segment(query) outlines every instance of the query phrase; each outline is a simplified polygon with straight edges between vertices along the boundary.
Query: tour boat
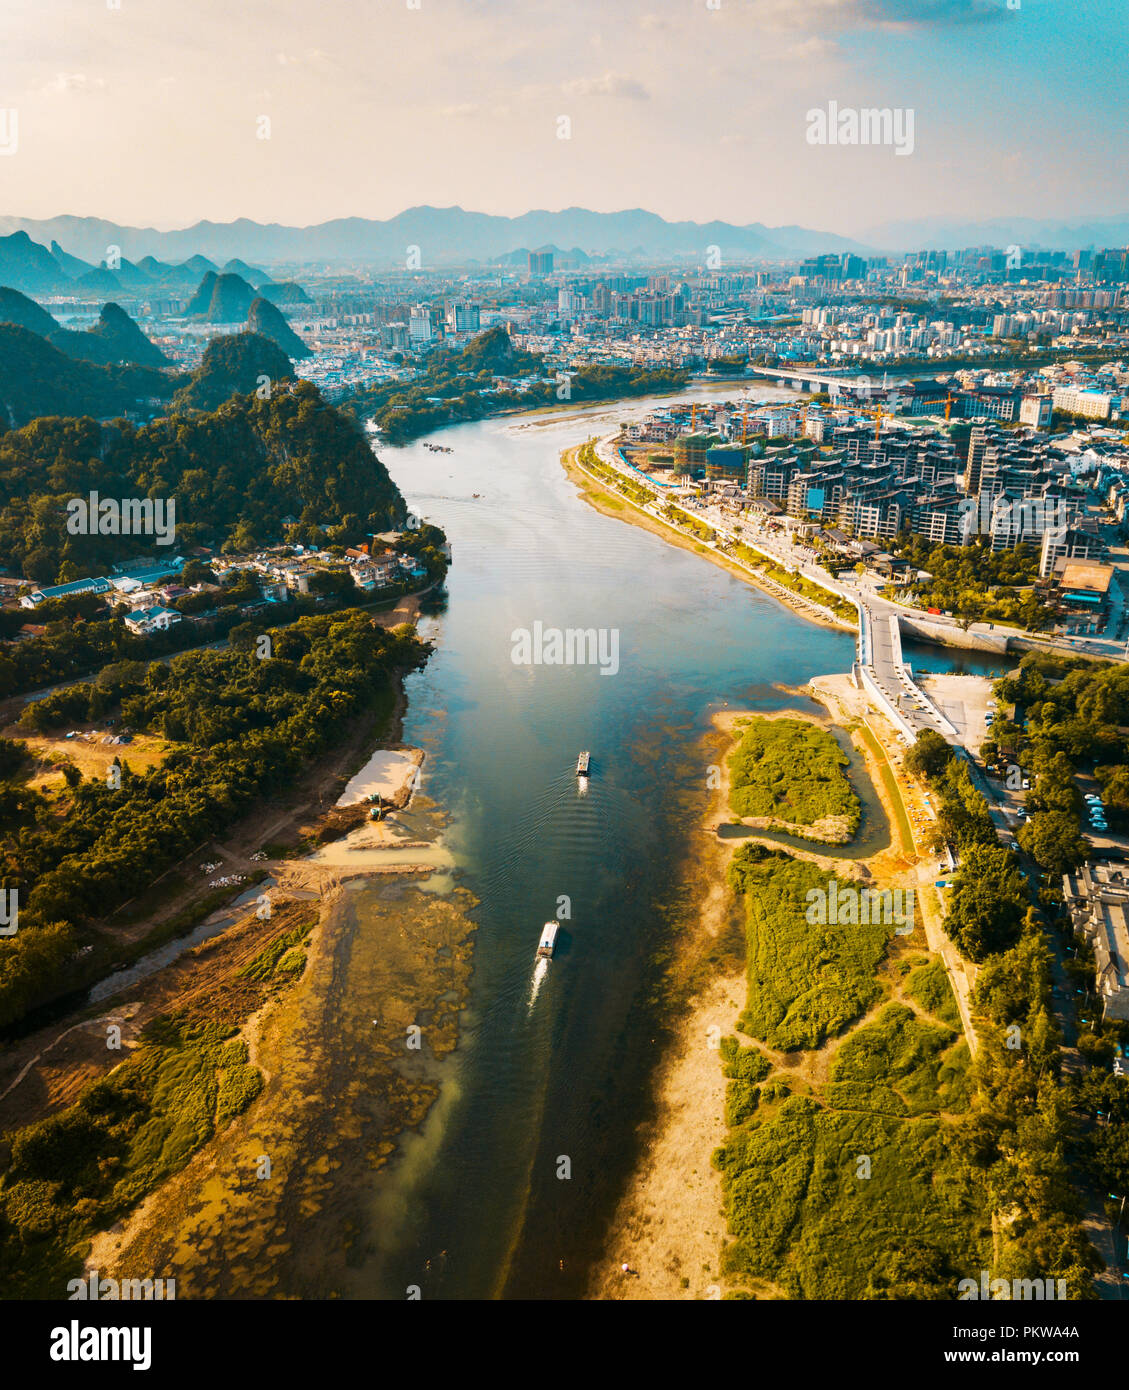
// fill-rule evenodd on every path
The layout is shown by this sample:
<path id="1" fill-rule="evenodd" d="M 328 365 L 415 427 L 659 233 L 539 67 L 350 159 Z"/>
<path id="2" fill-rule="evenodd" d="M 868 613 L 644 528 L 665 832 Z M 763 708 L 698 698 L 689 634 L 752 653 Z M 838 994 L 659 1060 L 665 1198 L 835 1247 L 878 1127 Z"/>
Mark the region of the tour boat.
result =
<path id="1" fill-rule="evenodd" d="M 536 954 L 538 958 L 551 958 L 554 951 L 556 937 L 559 929 L 559 922 L 551 921 L 545 924 L 542 930 Z"/>
<path id="2" fill-rule="evenodd" d="M 578 777 L 585 778 L 589 776 L 590 753 L 587 751 L 582 751 L 579 755 L 576 769 Z"/>

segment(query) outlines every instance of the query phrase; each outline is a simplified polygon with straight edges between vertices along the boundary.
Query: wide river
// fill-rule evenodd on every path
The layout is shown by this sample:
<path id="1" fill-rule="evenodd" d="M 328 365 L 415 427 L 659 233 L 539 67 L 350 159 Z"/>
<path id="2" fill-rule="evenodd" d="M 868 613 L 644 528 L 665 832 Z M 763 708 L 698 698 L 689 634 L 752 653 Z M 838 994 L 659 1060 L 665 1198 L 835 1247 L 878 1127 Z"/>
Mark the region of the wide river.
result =
<path id="1" fill-rule="evenodd" d="M 663 949 L 694 907 L 678 890 L 704 802 L 706 772 L 698 749 L 711 712 L 725 703 L 768 709 L 798 702 L 775 688 L 851 667 L 853 636 L 811 625 L 707 561 L 585 505 L 559 465 L 560 450 L 652 407 L 642 401 L 569 414 L 511 418 L 456 427 L 433 437 L 453 453 L 432 453 L 421 443 L 381 455 L 414 510 L 446 530 L 454 553 L 446 609 L 423 625 L 437 646 L 428 666 L 408 679 L 404 740 L 427 749 L 422 790 L 450 815 L 445 835 L 461 883 L 478 899 L 474 972 L 458 1048 L 441 1067 L 442 1093 L 425 1121 L 374 1180 L 367 1219 L 371 1243 L 360 1282 L 368 1296 L 402 1298 L 413 1283 L 429 1298 L 578 1297 L 635 1158 L 637 1129 L 646 1116 L 659 1032 L 652 997 Z M 513 633 L 539 622 L 546 628 L 596 628 L 618 636 L 618 667 L 515 664 Z M 537 968 L 534 955 L 540 930 L 564 898 L 570 907 L 554 960 Z M 912 649 L 908 658 L 934 669 L 991 669 L 939 651 Z M 581 795 L 574 769 L 581 748 L 593 752 L 591 787 Z M 757 388 L 754 398 L 791 398 L 791 391 Z M 358 930 L 364 931 L 364 894 L 360 894 Z"/>

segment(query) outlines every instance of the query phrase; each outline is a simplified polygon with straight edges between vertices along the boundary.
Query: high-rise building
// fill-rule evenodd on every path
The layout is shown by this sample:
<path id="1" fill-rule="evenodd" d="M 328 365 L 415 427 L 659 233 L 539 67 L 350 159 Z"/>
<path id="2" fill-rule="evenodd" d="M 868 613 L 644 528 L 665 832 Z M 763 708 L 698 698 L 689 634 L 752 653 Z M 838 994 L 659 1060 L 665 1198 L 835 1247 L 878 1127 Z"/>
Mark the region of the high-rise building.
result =
<path id="1" fill-rule="evenodd" d="M 1019 419 L 1022 423 L 1040 430 L 1050 426 L 1052 413 L 1052 395 L 1048 392 L 1025 394 L 1021 402 Z"/>
<path id="2" fill-rule="evenodd" d="M 970 432 L 968 453 L 964 479 L 964 488 L 969 495 L 979 494 L 983 462 L 990 436 L 990 432 L 987 426 L 974 426 Z"/>
<path id="3" fill-rule="evenodd" d="M 552 251 L 531 251 L 528 256 L 528 269 L 530 275 L 543 276 L 552 274 L 554 266 L 554 257 Z"/>
<path id="4" fill-rule="evenodd" d="M 446 324 L 448 331 L 455 333 L 469 332 L 474 333 L 478 332 L 480 328 L 480 307 L 477 303 L 463 302 L 456 302 L 449 305 L 446 312 Z"/>
<path id="5" fill-rule="evenodd" d="M 425 305 L 416 305 L 411 309 L 409 325 L 409 333 L 410 341 L 413 346 L 420 346 L 430 343 L 432 339 L 432 321 L 430 308 Z"/>

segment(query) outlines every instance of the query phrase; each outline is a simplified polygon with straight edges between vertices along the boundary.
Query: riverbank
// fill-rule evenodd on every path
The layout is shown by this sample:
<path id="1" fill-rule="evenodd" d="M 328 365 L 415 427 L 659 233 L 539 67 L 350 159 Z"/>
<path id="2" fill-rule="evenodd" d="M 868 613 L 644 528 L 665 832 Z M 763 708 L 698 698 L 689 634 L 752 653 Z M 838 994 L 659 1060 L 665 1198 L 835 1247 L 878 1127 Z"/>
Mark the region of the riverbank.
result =
<path id="1" fill-rule="evenodd" d="M 729 1136 L 727 1102 L 730 1084 L 718 1047 L 720 1038 L 732 1034 L 749 1001 L 744 952 L 743 905 L 729 885 L 729 866 L 743 841 L 720 840 L 716 827 L 731 820 L 728 756 L 737 745 L 744 721 L 765 717 L 763 711 L 732 709 L 715 713 L 699 754 L 715 790 L 701 822 L 700 866 L 710 888 L 702 896 L 698 930 L 679 945 L 679 970 L 688 980 L 700 975 L 705 943 L 736 922 L 741 935 L 741 969 L 713 970 L 696 991 L 656 1076 L 656 1117 L 641 1138 L 641 1157 L 609 1230 L 605 1256 L 591 1274 L 589 1297 L 631 1299 L 709 1299 L 752 1288 L 759 1297 L 795 1296 L 769 1278 L 752 1285 L 742 1274 L 722 1274 L 722 1250 L 728 1243 L 722 1175 L 712 1160 Z M 857 723 L 865 708 L 850 697 L 857 696 L 847 677 L 820 677 L 802 692 L 823 701 L 827 716 L 787 708 L 773 713 L 773 718 L 802 718 L 823 729 L 848 722 L 886 815 L 893 822 L 892 794 L 881 778 L 873 750 Z M 863 860 L 837 860 L 833 844 L 791 854 L 846 883 L 861 874 L 867 882 L 904 888 L 917 883 L 916 855 L 896 842 Z M 781 1052 L 762 1046 L 769 1070 L 790 1090 L 815 1094 L 830 1080 L 840 1051 L 853 1032 L 875 1021 L 881 1005 L 874 1005 L 842 1033 L 813 1051 Z M 899 982 L 897 958 L 917 959 L 923 945 L 920 931 L 911 942 L 892 944 L 879 972 L 881 998 L 925 1015 Z"/>
<path id="2" fill-rule="evenodd" d="M 583 445 L 562 451 L 561 465 L 586 503 L 600 513 L 638 527 L 660 537 L 668 543 L 702 557 L 749 585 L 776 599 L 808 622 L 839 631 L 855 631 L 850 626 L 823 615 L 801 596 L 793 593 L 772 579 L 687 536 L 676 527 L 658 520 L 584 468 L 578 459 Z"/>
<path id="3" fill-rule="evenodd" d="M 358 717 L 331 756 L 310 766 L 287 795 L 254 807 L 223 841 L 200 847 L 188 857 L 210 860 L 210 870 L 243 868 L 242 911 L 220 909 L 192 934 L 216 930 L 198 945 L 185 943 L 134 980 L 123 974 L 118 988 L 7 1048 L 0 1069 L 0 1125 L 9 1135 L 72 1106 L 90 1082 L 109 1076 L 138 1049 L 150 1055 L 149 1032 L 160 1018 L 175 1017 L 182 1032 L 222 1024 L 260 1074 L 265 1094 L 233 1121 L 222 1093 L 213 1136 L 210 1119 L 183 1155 L 188 1165 L 169 1174 L 122 1221 L 95 1237 L 90 1267 L 130 1278 L 140 1267 L 177 1280 L 179 1297 L 201 1296 L 214 1276 L 213 1241 L 230 1225 L 234 1191 L 249 1199 L 244 1235 L 255 1226 L 266 1188 L 246 1188 L 247 1170 L 226 1168 L 250 1133 L 254 1159 L 288 1152 L 276 1126 L 281 1116 L 298 1114 L 294 1127 L 323 1129 L 322 1116 L 352 1097 L 357 1115 L 317 1143 L 319 1153 L 364 1129 L 367 1153 L 358 1168 L 369 1172 L 393 1151 L 398 1134 L 420 1123 L 438 1092 L 431 1068 L 454 1047 L 469 976 L 470 895 L 455 889 L 445 901 L 420 887 L 436 869 L 450 870 L 450 856 L 436 852 L 447 820 L 417 788 L 424 751 L 399 742 L 406 706 L 402 677 L 396 676 L 384 701 Z M 331 1020 L 325 1009 L 351 971 L 363 971 L 356 998 L 377 991 L 363 1022 Z M 168 937 L 163 924 L 176 904 L 165 894 L 155 919 L 141 899 L 126 906 L 140 950 Z M 216 1230 L 198 1240 L 199 1259 L 187 1259 L 169 1240 L 187 1222 L 198 1236 L 205 1209 L 216 1219 Z M 338 1058 L 349 1033 L 364 1053 L 349 1078 L 341 1076 Z M 367 915 L 364 943 L 354 941 L 358 895 L 382 905 Z M 240 1271 L 221 1262 L 232 1293 L 246 1290 Z M 258 960 L 280 938 L 282 965 Z M 208 1206 L 220 1177 L 228 1194 L 216 1209 Z M 264 892 L 248 903 L 248 884 L 265 877 Z M 369 796 L 381 797 L 382 820 L 370 819 Z M 309 1195 L 299 1215 L 286 1218 L 291 1229 L 309 1213 Z"/>
<path id="4" fill-rule="evenodd" d="M 357 935 L 357 891 L 340 886 L 323 896 L 301 983 L 246 1023 L 252 1058 L 265 1076 L 261 1097 L 144 1202 L 127 1222 L 96 1239 L 88 1263 L 113 1276 L 142 1269 L 175 1276 L 179 1298 L 350 1297 L 355 1254 L 382 1234 L 357 1222 L 368 1184 L 396 1151 L 401 1134 L 421 1125 L 438 1094 L 437 1064 L 454 1049 L 469 980 L 472 933 L 469 894 L 457 892 L 447 901 L 404 879 L 365 890 L 365 934 Z"/>
<path id="5" fill-rule="evenodd" d="M 714 831 L 729 801 L 715 779 L 705 813 L 696 828 L 689 887 L 697 893 L 698 911 L 692 932 L 675 943 L 674 957 L 667 969 L 667 1006 L 681 1010 L 681 1018 L 654 1076 L 655 1113 L 638 1137 L 638 1163 L 607 1230 L 602 1259 L 590 1270 L 587 1299 L 680 1300 L 714 1297 L 725 1226 L 719 1175 L 710 1162 L 713 1151 L 724 1141 L 725 1086 L 716 1044 L 744 1008 L 747 989 L 741 946 L 741 927 L 725 877 L 735 846 L 719 839 Z M 698 760 L 704 771 L 724 766 L 734 740 L 731 726 L 748 712 L 730 711 L 716 714 L 699 745 Z"/>

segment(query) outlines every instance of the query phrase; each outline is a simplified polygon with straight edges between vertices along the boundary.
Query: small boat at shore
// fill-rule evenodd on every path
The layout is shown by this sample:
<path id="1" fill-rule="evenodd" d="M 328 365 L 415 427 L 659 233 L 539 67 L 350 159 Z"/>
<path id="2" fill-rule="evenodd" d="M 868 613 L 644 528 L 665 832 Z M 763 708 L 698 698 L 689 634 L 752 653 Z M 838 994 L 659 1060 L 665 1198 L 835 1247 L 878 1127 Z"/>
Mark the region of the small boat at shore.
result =
<path id="1" fill-rule="evenodd" d="M 590 757 L 589 751 L 583 751 L 579 754 L 576 771 L 578 777 L 585 778 L 589 777 Z"/>
<path id="2" fill-rule="evenodd" d="M 555 947 L 555 943 L 559 928 L 559 923 L 555 921 L 549 921 L 543 927 L 536 953 L 537 958 L 547 959 L 552 957 Z"/>

